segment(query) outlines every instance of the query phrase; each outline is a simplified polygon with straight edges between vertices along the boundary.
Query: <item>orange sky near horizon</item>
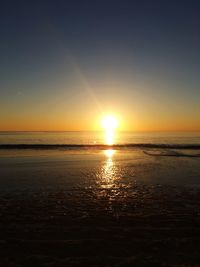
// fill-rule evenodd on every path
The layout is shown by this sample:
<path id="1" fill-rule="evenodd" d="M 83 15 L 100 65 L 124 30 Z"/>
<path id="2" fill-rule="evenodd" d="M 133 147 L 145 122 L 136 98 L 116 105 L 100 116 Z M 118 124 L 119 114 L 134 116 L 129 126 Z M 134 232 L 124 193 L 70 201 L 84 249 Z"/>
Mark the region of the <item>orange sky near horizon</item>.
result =
<path id="1" fill-rule="evenodd" d="M 34 116 L 34 114 L 30 116 L 25 113 L 20 116 L 18 114 L 8 117 L 0 115 L 1 122 L 0 127 L 0 131 L 97 131 L 102 130 L 102 119 L 107 115 L 111 114 L 115 116 L 119 122 L 119 125 L 117 131 L 143 131 L 147 132 L 166 131 L 170 131 L 174 132 L 179 131 L 195 131 L 200 132 L 200 124 L 198 124 L 196 118 L 188 120 L 184 117 L 170 116 L 162 118 L 162 116 L 156 116 L 149 114 L 149 116 L 142 114 L 134 114 L 136 115 L 111 112 L 100 114 L 94 112 L 89 114 L 75 114 L 70 116 L 70 114 L 60 114 L 56 113 L 51 115 L 42 113 L 39 115 Z"/>

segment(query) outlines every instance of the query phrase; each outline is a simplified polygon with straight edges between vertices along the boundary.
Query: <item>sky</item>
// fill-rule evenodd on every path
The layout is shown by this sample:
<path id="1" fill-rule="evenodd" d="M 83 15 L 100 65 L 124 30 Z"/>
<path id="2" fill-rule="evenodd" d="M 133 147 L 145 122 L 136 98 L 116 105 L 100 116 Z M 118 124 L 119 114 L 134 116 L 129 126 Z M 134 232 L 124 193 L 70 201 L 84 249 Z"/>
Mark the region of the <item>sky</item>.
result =
<path id="1" fill-rule="evenodd" d="M 112 114 L 119 119 L 120 130 L 135 131 L 200 131 L 200 6 L 200 1 L 196 0 L 161 0 L 157 1 L 151 0 L 93 0 L 19 1 L 2 1 L 1 2 L 0 15 L 0 131 L 22 131 L 99 130 L 101 118 L 108 114 Z"/>

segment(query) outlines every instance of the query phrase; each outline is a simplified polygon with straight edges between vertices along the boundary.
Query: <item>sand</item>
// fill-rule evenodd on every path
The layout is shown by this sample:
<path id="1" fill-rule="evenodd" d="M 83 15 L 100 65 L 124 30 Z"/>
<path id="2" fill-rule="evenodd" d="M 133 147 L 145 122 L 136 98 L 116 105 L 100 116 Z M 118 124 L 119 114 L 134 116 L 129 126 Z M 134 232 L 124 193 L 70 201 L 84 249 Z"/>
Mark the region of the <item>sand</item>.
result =
<path id="1" fill-rule="evenodd" d="M 137 185 L 129 187 L 102 188 L 74 188 L 69 190 L 30 192 L 24 192 L 1 193 L 0 198 L 0 265 L 17 267 L 22 266 L 30 267 L 51 266 L 174 266 L 178 267 L 189 266 L 200 266 L 200 189 L 192 187 L 155 185 Z"/>

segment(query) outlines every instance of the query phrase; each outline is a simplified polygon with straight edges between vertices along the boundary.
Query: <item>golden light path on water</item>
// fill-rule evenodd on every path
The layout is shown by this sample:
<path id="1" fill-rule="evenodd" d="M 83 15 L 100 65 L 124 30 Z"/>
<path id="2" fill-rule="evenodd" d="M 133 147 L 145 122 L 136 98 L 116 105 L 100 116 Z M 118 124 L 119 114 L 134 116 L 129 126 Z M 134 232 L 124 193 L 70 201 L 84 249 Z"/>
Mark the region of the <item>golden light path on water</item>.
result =
<path id="1" fill-rule="evenodd" d="M 116 174 L 117 170 L 112 157 L 115 153 L 115 150 L 111 149 L 106 149 L 108 150 L 104 150 L 104 153 L 107 158 L 105 162 L 102 166 L 100 174 L 100 181 L 99 181 L 102 187 L 106 188 L 110 188 L 114 186 L 115 184 L 115 180 L 117 179 L 117 175 Z"/>
<path id="2" fill-rule="evenodd" d="M 116 151 L 112 149 L 109 148 L 103 151 L 103 152 L 106 157 L 106 159 L 103 164 L 101 168 L 100 172 L 98 176 L 98 182 L 102 188 L 111 188 L 115 186 L 115 184 L 117 177 L 117 169 L 116 165 L 113 160 L 113 157 Z M 105 117 L 104 117 L 102 121 L 102 125 L 105 130 L 105 143 L 109 146 L 114 145 L 115 131 L 118 125 L 118 122 L 115 116 L 110 115 Z"/>
<path id="3" fill-rule="evenodd" d="M 114 143 L 114 130 L 110 129 L 106 130 L 106 144 L 109 145 L 113 145 Z"/>
<path id="4" fill-rule="evenodd" d="M 118 121 L 117 121 L 116 117 L 115 117 L 111 115 L 107 116 L 102 120 L 102 125 L 105 130 L 105 141 L 107 145 L 113 145 L 114 143 L 115 131 L 118 125 Z"/>

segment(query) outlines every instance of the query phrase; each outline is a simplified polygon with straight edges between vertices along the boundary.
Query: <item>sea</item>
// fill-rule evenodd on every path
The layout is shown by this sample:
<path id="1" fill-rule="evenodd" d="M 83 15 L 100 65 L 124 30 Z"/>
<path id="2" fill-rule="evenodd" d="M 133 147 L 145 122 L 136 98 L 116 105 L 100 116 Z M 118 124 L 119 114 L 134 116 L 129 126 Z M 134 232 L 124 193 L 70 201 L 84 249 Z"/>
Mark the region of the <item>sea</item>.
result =
<path id="1" fill-rule="evenodd" d="M 36 144 L 67 145 L 101 145 L 106 144 L 106 133 L 99 131 L 70 131 L 66 132 L 0 132 L 0 145 L 5 144 Z M 141 146 L 150 144 L 157 145 L 195 145 L 200 146 L 200 132 L 115 132 L 113 139 L 113 144 L 116 145 L 141 145 Z"/>
<path id="2" fill-rule="evenodd" d="M 0 132 L 0 191 L 7 192 L 27 192 L 51 190 L 70 190 L 76 188 L 99 188 L 104 189 L 125 188 L 137 185 L 137 184 L 181 186 L 200 187 L 200 132 L 194 132 L 116 132 L 112 137 L 112 143 L 107 144 L 106 133 L 102 132 Z"/>

